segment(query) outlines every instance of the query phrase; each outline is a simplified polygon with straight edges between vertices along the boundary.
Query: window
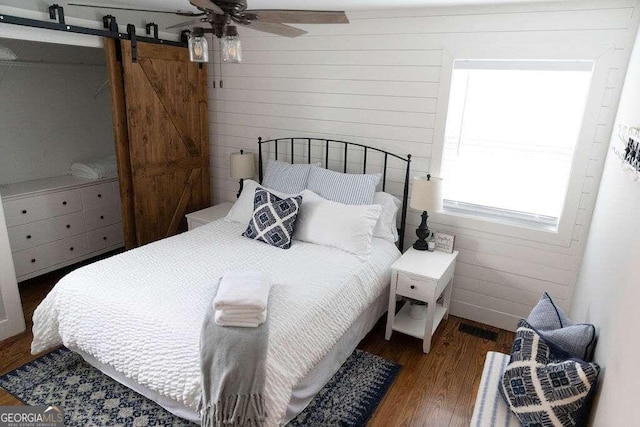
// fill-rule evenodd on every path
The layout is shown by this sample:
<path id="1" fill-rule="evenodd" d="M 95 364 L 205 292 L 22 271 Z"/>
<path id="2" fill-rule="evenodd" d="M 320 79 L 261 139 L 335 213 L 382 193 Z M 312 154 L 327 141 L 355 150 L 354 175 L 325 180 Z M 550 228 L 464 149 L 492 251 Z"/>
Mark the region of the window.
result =
<path id="1" fill-rule="evenodd" d="M 590 87 L 594 61 L 536 61 L 456 60 L 454 64 L 440 175 L 444 178 L 444 211 L 556 231 L 561 217 L 570 177 L 575 148 L 578 141 Z"/>

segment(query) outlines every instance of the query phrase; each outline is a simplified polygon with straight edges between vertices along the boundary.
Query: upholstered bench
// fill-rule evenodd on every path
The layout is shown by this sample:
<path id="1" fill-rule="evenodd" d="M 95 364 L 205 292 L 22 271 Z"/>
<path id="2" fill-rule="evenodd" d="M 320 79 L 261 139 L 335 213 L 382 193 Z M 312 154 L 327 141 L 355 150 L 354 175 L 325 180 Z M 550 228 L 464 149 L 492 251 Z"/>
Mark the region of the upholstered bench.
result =
<path id="1" fill-rule="evenodd" d="M 502 353 L 494 352 L 488 352 L 486 357 L 481 380 L 470 425 L 472 427 L 491 427 L 495 426 L 514 427 L 521 425 L 517 417 L 510 411 L 509 407 L 503 398 L 499 390 L 499 386 L 505 368 L 509 362 L 510 356 Z"/>

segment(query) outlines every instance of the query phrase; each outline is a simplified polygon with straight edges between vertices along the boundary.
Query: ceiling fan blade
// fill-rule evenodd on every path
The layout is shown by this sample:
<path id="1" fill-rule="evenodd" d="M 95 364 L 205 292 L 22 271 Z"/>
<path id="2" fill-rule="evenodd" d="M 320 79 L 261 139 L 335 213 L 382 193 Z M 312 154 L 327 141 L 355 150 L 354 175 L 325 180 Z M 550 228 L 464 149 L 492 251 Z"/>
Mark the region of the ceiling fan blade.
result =
<path id="1" fill-rule="evenodd" d="M 134 11 L 156 13 L 161 13 L 178 15 L 185 16 L 201 16 L 205 13 L 200 13 L 183 11 L 177 10 L 179 11 L 158 10 L 152 9 L 147 9 L 131 8 L 119 6 L 102 5 L 81 3 L 69 2 L 67 6 L 85 7 L 102 9 L 119 10 Z"/>
<path id="2" fill-rule="evenodd" d="M 261 22 L 278 23 L 307 24 L 343 24 L 350 23 L 344 11 L 321 11 L 299 10 L 248 10 L 247 13 L 254 13 L 258 15 Z"/>
<path id="3" fill-rule="evenodd" d="M 192 26 L 203 23 L 203 22 L 207 22 L 205 18 L 201 18 L 199 19 L 192 20 L 184 22 L 183 22 L 166 27 L 166 29 L 182 28 L 185 27 Z"/>
<path id="4" fill-rule="evenodd" d="M 248 28 L 263 32 L 269 33 L 273 34 L 292 38 L 300 36 L 307 33 L 306 31 L 280 23 L 276 23 L 264 22 L 258 20 L 248 23 L 237 22 L 238 24 Z"/>
<path id="5" fill-rule="evenodd" d="M 190 3 L 195 6 L 203 10 L 209 10 L 217 14 L 224 15 L 225 13 L 223 9 L 222 9 L 211 0 L 189 0 Z"/>

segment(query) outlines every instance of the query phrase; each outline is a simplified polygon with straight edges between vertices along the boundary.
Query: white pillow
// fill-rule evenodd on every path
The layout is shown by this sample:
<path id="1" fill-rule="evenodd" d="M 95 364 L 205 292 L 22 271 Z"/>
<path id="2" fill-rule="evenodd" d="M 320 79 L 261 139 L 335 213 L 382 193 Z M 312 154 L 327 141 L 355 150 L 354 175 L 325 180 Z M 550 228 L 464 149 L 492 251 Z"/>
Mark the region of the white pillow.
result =
<path id="1" fill-rule="evenodd" d="M 241 194 L 232 207 L 225 218 L 226 222 L 236 222 L 244 224 L 248 224 L 252 217 L 254 209 L 254 200 L 255 192 L 258 187 L 262 187 L 279 197 L 284 199 L 293 196 L 291 195 L 285 194 L 278 191 L 261 186 L 258 182 L 246 178 L 243 183 L 243 188 Z"/>
<path id="2" fill-rule="evenodd" d="M 383 206 L 383 211 L 373 231 L 373 236 L 393 243 L 397 242 L 399 238 L 397 224 L 397 214 L 402 204 L 398 198 L 388 193 L 382 192 L 375 192 L 373 204 Z"/>
<path id="3" fill-rule="evenodd" d="M 302 206 L 297 221 L 294 239 L 321 245 L 333 247 L 358 255 L 370 255 L 372 248 L 373 230 L 383 210 L 381 205 L 347 205 L 325 199 L 306 189 L 302 194 Z"/>
<path id="4" fill-rule="evenodd" d="M 292 164 L 270 159 L 267 164 L 265 175 L 262 181 L 264 188 L 268 188 L 292 194 L 298 194 L 306 188 L 309 175 L 312 167 L 321 165 L 320 163 L 308 164 Z"/>

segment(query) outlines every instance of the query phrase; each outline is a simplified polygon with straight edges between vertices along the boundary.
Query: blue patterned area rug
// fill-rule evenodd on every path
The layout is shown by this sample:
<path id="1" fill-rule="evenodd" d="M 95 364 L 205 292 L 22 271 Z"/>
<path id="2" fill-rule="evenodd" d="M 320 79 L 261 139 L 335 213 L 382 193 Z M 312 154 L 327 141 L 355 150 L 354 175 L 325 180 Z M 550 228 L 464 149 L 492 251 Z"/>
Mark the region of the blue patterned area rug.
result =
<path id="1" fill-rule="evenodd" d="M 64 408 L 66 426 L 194 426 L 194 424 L 175 416 L 152 401 L 115 381 L 84 361 L 81 356 L 63 347 L 0 377 L 0 387 L 28 405 L 56 405 Z M 364 426 L 372 415 L 399 372 L 401 366 L 377 356 L 362 351 L 356 350 L 301 414 L 291 422 L 288 426 Z"/>

